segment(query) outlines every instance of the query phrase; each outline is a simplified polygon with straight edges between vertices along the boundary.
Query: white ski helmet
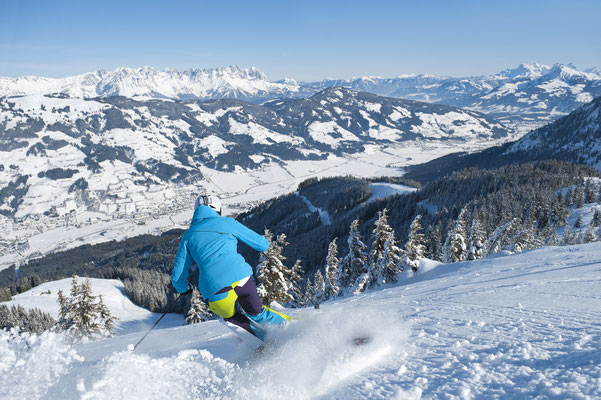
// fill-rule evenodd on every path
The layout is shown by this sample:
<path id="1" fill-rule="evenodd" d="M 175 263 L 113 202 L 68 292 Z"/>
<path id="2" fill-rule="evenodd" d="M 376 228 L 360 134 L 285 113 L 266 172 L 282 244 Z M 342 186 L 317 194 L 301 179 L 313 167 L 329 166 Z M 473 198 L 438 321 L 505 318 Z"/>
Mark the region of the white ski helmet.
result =
<path id="1" fill-rule="evenodd" d="M 208 206 L 213 209 L 221 215 L 222 213 L 222 205 L 220 200 L 217 196 L 213 195 L 201 195 L 195 200 L 194 210 L 200 206 Z"/>

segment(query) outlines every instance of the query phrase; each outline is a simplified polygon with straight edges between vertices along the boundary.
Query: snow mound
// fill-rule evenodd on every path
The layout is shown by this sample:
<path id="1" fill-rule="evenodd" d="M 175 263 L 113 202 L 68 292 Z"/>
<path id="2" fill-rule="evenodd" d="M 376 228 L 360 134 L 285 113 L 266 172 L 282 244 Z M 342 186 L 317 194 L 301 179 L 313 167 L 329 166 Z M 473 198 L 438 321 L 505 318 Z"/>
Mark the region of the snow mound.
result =
<path id="1" fill-rule="evenodd" d="M 84 361 L 65 340 L 64 336 L 55 333 L 45 332 L 39 336 L 26 334 L 18 335 L 13 332 L 9 333 L 3 332 L 0 336 L 0 386 L 3 392 L 3 399 L 36 399 L 44 397 L 48 387 L 52 386 L 61 376 L 68 372 L 70 366 L 76 361 Z"/>
<path id="2" fill-rule="evenodd" d="M 173 357 L 153 358 L 144 354 L 137 354 L 129 352 L 120 352 L 112 355 L 103 362 L 103 376 L 91 385 L 89 389 L 82 383 L 78 388 L 82 399 L 113 399 L 120 398 L 125 395 L 130 398 L 139 399 L 186 399 L 195 398 L 199 399 L 218 398 L 225 392 L 233 390 L 236 377 L 240 372 L 240 367 L 215 357 L 206 350 L 185 350 Z"/>

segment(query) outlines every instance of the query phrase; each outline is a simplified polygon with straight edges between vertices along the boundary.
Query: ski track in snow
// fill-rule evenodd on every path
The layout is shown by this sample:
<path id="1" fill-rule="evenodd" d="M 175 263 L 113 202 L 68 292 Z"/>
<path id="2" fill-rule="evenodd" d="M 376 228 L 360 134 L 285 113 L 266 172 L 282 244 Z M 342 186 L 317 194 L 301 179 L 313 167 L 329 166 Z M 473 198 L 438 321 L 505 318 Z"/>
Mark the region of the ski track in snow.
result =
<path id="1" fill-rule="evenodd" d="M 58 334 L 45 334 L 41 338 L 11 339 L 8 333 L 0 334 L 0 385 L 9 390 L 5 398 L 84 399 L 143 398 L 154 399 L 223 398 L 288 399 L 408 399 L 431 398 L 467 399 L 476 398 L 601 398 L 601 242 L 585 245 L 543 248 L 516 255 L 438 266 L 426 265 L 417 273 L 405 272 L 397 285 L 324 303 L 320 310 L 304 309 L 290 311 L 298 318 L 283 329 L 272 330 L 267 349 L 258 355 L 238 346 L 231 332 L 216 320 L 192 326 L 173 326 L 153 331 L 135 352 L 126 351 L 128 344 L 137 342 L 145 331 L 124 334 L 110 339 L 72 346 L 62 342 Z M 373 341 L 361 348 L 350 345 L 352 337 L 372 335 Z"/>

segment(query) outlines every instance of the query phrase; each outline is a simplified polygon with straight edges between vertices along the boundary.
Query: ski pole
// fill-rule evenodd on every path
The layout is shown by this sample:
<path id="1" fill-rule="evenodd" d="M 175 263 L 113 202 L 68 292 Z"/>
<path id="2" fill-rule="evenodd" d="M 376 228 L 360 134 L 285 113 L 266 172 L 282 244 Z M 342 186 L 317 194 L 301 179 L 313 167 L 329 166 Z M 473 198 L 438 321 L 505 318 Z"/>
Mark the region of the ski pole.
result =
<path id="1" fill-rule="evenodd" d="M 177 298 L 172 303 L 168 308 L 155 323 L 148 331 L 137 343 L 133 348 L 132 351 L 136 349 L 137 347 L 162 319 L 167 313 L 169 313 L 181 297 L 183 293 L 179 293 Z"/>

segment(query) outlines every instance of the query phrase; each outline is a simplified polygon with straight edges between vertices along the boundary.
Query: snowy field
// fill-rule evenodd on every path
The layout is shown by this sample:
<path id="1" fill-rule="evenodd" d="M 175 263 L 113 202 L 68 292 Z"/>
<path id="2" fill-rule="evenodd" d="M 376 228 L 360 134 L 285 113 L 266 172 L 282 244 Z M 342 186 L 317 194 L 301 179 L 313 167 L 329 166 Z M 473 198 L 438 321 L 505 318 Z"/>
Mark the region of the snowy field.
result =
<path id="1" fill-rule="evenodd" d="M 385 176 L 400 176 L 404 173 L 403 168 L 411 164 L 422 163 L 452 152 L 478 149 L 484 144 L 475 144 L 469 148 L 443 143 L 415 144 L 382 148 L 378 146 L 367 146 L 364 153 L 345 157 L 333 157 L 320 161 L 293 161 L 280 164 L 270 164 L 258 170 L 231 172 L 222 172 L 206 168 L 201 170 L 205 179 L 198 187 L 198 191 L 207 191 L 220 195 L 225 206 L 225 214 L 230 215 L 247 210 L 265 200 L 295 191 L 301 182 L 312 177 L 325 177 L 349 175 L 361 178 Z M 36 228 L 23 224 L 16 224 L 13 220 L 0 216 L 0 225 L 3 225 L 1 243 L 25 243 L 24 247 L 12 245 L 0 249 L 0 271 L 15 263 L 22 263 L 49 253 L 88 244 L 93 244 L 114 240 L 120 240 L 142 234 L 159 234 L 171 229 L 188 227 L 196 193 L 180 193 L 181 189 L 165 188 L 157 194 L 172 193 L 172 197 L 177 199 L 177 207 L 161 212 L 115 217 L 113 213 L 87 212 L 83 211 L 78 214 L 75 222 L 43 220 L 30 223 Z M 382 198 L 382 191 L 377 188 L 374 193 Z M 122 198 L 133 197 L 132 193 L 123 193 Z M 158 197 L 155 202 L 159 207 L 162 200 Z"/>
<path id="2" fill-rule="evenodd" d="M 130 312 L 134 306 L 124 299 L 118 282 L 93 280 L 93 286 L 107 292 L 110 306 L 128 328 L 119 330 L 115 338 L 73 346 L 63 343 L 58 335 L 44 335 L 40 338 L 16 339 L 5 333 L 0 335 L 0 383 L 5 399 L 113 399 L 117 398 L 148 399 L 276 399 L 408 399 L 431 398 L 467 399 L 493 398 L 592 399 L 601 397 L 601 242 L 584 245 L 542 248 L 517 255 L 445 265 L 432 262 L 425 264 L 414 277 L 409 272 L 394 286 L 322 304 L 321 310 L 303 309 L 290 312 L 298 318 L 285 328 L 273 332 L 265 352 L 256 355 L 237 343 L 232 333 L 217 320 L 190 326 L 176 326 L 182 321 L 175 318 L 160 324 L 134 352 L 127 351 L 128 345 L 138 341 L 158 315 L 139 311 Z M 26 306 L 48 306 L 50 299 L 38 294 L 42 286 L 15 297 L 15 301 Z M 372 342 L 362 347 L 351 346 L 352 337 L 372 335 Z M 69 279 L 44 285 L 53 285 L 53 296 L 58 285 L 69 285 Z"/>

